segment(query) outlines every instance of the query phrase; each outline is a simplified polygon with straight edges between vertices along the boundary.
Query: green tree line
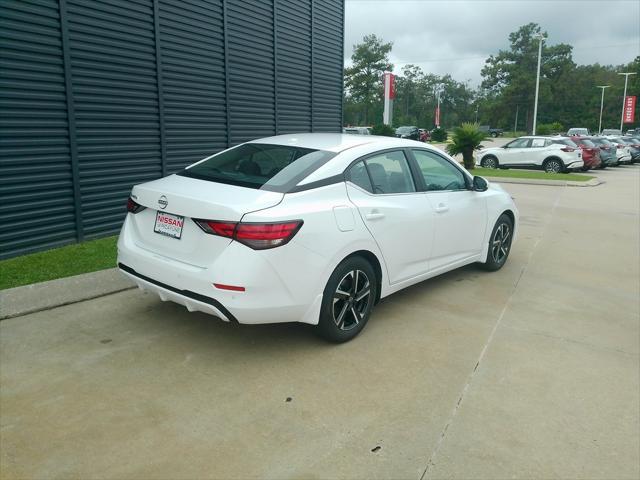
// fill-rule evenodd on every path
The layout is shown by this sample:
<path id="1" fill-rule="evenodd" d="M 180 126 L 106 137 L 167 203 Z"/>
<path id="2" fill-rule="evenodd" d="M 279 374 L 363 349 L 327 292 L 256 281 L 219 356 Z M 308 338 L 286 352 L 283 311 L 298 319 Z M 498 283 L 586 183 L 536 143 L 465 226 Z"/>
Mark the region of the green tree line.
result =
<path id="1" fill-rule="evenodd" d="M 489 56 L 481 72 L 482 82 L 478 88 L 473 88 L 466 82 L 458 82 L 449 75 L 440 76 L 424 71 L 417 65 L 405 65 L 396 77 L 396 97 L 394 103 L 394 125 L 416 125 L 422 128 L 433 128 L 438 91 L 440 92 L 441 122 L 447 129 L 469 121 L 505 129 L 531 131 L 532 124 L 539 36 L 543 36 L 540 86 L 537 124 L 559 123 L 564 129 L 577 126 L 597 131 L 600 108 L 601 90 L 596 85 L 611 85 L 606 89 L 602 123 L 602 128 L 619 128 L 625 78 L 617 74 L 624 71 L 639 73 L 629 79 L 627 95 L 640 95 L 640 55 L 626 65 L 576 65 L 572 57 L 573 46 L 563 43 L 553 44 L 538 24 L 530 23 L 509 34 L 509 48 Z M 395 68 L 389 59 L 393 45 L 374 35 L 367 35 L 354 49 L 350 67 L 345 69 L 344 125 L 369 125 L 381 123 L 383 102 L 382 72 Z M 624 125 L 628 128 L 640 125 L 640 120 L 636 111 L 636 125 Z"/>

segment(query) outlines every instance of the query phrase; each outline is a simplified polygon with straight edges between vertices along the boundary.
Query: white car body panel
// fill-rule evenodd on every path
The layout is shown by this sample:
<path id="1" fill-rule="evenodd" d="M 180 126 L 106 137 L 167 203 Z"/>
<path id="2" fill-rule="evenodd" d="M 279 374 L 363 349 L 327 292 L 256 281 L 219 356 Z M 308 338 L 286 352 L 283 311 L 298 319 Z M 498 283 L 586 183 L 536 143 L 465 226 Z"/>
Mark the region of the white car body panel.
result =
<path id="1" fill-rule="evenodd" d="M 325 185 L 284 193 L 241 187 L 174 175 L 133 187 L 132 198 L 146 209 L 127 215 L 118 242 L 118 260 L 121 270 L 143 289 L 157 293 L 161 299 L 183 304 L 191 311 L 203 311 L 226 320 L 249 324 L 287 322 L 318 323 L 323 291 L 332 272 L 348 256 L 358 252 L 376 259 L 380 267 L 380 297 L 384 297 L 408 286 L 461 266 L 487 259 L 490 232 L 499 216 L 507 210 L 514 219 L 514 238 L 518 232 L 518 211 L 510 196 L 498 185 L 492 184 L 483 192 L 470 190 L 421 192 L 383 195 L 373 194 L 340 177 Z M 418 142 L 394 138 L 332 134 L 299 134 L 261 139 L 253 142 L 280 145 L 296 145 L 340 153 L 297 184 L 302 187 L 343 174 L 353 161 L 365 155 L 389 148 L 420 148 L 432 151 L 454 163 L 446 154 Z M 264 250 L 255 250 L 237 241 L 206 233 L 194 222 L 194 218 L 238 222 L 273 222 L 303 220 L 303 226 L 286 245 Z M 185 217 L 181 239 L 167 237 L 153 232 L 157 210 Z M 219 289 L 214 284 L 243 286 L 244 292 Z M 167 203 L 163 209 L 157 202 L 163 195 Z"/>

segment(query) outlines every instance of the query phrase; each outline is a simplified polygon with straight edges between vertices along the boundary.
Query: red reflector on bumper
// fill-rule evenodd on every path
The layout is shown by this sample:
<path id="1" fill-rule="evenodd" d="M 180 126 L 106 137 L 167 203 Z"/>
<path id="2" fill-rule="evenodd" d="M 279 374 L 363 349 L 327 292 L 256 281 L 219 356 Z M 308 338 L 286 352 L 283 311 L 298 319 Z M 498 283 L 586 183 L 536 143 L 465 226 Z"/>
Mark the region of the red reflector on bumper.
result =
<path id="1" fill-rule="evenodd" d="M 213 285 L 217 288 L 219 289 L 233 291 L 245 292 L 245 287 L 228 285 L 215 283 Z"/>

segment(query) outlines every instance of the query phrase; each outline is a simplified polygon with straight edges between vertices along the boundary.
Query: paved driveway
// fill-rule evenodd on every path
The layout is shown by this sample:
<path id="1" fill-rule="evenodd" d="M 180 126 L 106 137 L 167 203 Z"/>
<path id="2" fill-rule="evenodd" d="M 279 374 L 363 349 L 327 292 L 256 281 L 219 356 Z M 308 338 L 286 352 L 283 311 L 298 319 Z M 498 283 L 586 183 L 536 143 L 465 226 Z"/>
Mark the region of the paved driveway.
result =
<path id="1" fill-rule="evenodd" d="M 516 198 L 522 217 L 519 239 L 504 270 L 490 274 L 468 267 L 426 282 L 388 298 L 379 305 L 366 330 L 353 342 L 338 346 L 325 344 L 303 325 L 233 326 L 132 291 L 0 322 L 0 477 L 5 478 L 308 478 L 639 478 L 639 466 L 640 168 L 635 166 L 597 173 L 608 182 L 595 188 L 504 185 Z"/>

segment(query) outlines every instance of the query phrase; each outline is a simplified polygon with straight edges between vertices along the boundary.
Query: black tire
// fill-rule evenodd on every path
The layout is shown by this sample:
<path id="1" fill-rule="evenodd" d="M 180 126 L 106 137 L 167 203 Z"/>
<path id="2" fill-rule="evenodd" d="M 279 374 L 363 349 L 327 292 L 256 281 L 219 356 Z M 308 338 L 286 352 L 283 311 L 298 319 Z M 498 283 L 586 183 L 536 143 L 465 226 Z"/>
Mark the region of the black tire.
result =
<path id="1" fill-rule="evenodd" d="M 502 214 L 498 219 L 493 229 L 490 237 L 487 258 L 486 262 L 481 264 L 482 268 L 488 271 L 497 271 L 505 264 L 511 249 L 511 245 L 513 237 L 513 223 L 510 217 L 506 214 Z"/>
<path id="2" fill-rule="evenodd" d="M 375 271 L 368 261 L 361 257 L 355 256 L 346 259 L 338 265 L 330 277 L 324 290 L 319 321 L 317 328 L 318 333 L 327 340 L 336 343 L 343 343 L 356 337 L 365 326 L 370 316 L 377 295 L 377 281 Z"/>
<path id="3" fill-rule="evenodd" d="M 555 158 L 551 158 L 544 161 L 543 165 L 544 171 L 548 173 L 561 173 L 565 171 L 564 163 L 559 159 Z"/>
<path id="4" fill-rule="evenodd" d="M 491 155 L 487 155 L 486 157 L 482 158 L 481 162 L 481 166 L 485 168 L 496 169 L 499 167 L 499 163 L 497 158 L 495 156 Z"/>
<path id="5" fill-rule="evenodd" d="M 492 132 L 491 135 L 493 138 L 497 138 L 498 137 L 498 133 L 494 132 Z"/>

